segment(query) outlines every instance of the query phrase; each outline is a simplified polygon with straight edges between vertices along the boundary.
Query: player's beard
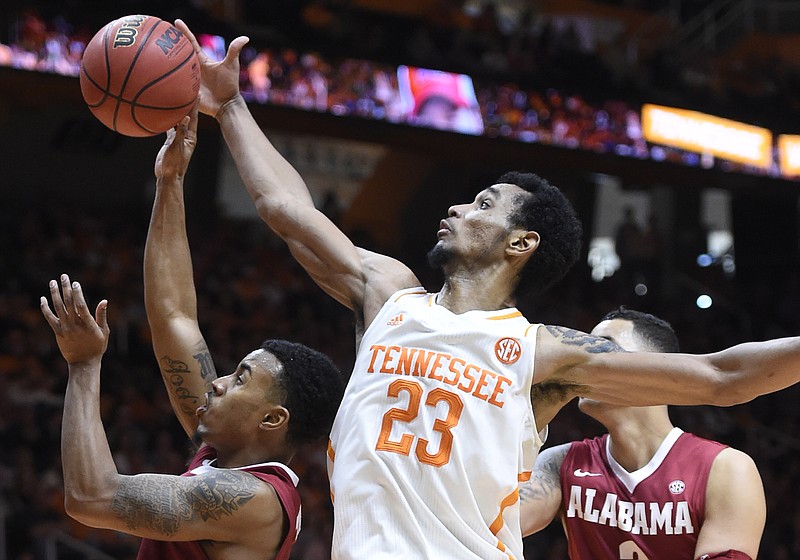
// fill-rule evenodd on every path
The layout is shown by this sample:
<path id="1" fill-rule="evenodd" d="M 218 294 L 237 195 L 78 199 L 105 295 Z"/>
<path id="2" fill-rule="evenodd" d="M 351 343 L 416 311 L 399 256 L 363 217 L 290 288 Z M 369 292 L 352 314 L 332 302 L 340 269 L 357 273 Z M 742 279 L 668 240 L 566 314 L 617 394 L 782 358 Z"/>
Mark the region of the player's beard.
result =
<path id="1" fill-rule="evenodd" d="M 439 271 L 443 271 L 446 265 L 450 263 L 453 257 L 452 251 L 446 248 L 442 244 L 438 243 L 427 253 L 427 258 L 429 266 L 435 270 Z"/>

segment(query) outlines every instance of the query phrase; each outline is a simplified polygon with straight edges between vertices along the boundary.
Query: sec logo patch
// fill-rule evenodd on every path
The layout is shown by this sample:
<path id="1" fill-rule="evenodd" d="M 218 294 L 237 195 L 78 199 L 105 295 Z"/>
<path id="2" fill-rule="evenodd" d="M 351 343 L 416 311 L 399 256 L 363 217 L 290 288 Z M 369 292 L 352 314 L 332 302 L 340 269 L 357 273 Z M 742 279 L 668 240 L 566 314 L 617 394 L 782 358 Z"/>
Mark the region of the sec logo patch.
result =
<path id="1" fill-rule="evenodd" d="M 673 494 L 679 494 L 683 493 L 686 487 L 685 483 L 681 480 L 675 480 L 670 482 L 668 486 L 669 491 Z"/>
<path id="2" fill-rule="evenodd" d="M 495 344 L 494 348 L 497 359 L 501 362 L 508 365 L 515 363 L 521 355 L 521 345 L 515 338 L 505 337 L 498 340 Z"/>

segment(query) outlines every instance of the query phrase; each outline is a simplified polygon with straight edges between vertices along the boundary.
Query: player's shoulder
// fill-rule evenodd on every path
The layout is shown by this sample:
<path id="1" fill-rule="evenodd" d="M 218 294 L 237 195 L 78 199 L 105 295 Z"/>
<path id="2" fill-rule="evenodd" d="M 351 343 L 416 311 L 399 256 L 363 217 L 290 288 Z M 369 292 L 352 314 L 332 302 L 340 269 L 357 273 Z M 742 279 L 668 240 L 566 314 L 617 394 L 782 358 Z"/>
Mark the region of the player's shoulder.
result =
<path id="1" fill-rule="evenodd" d="M 548 324 L 544 324 L 542 328 L 538 330 L 538 340 L 541 345 L 546 345 L 549 349 L 564 354 L 571 350 L 580 351 L 581 353 L 596 354 L 623 351 L 618 345 L 609 339 L 591 334 L 574 328 Z"/>
<path id="2" fill-rule="evenodd" d="M 411 269 L 402 262 L 392 257 L 364 249 L 357 248 L 361 262 L 365 285 L 365 304 L 382 305 L 396 292 L 405 289 L 419 287 L 421 283 Z"/>
<path id="3" fill-rule="evenodd" d="M 184 484 L 190 487 L 206 489 L 209 495 L 227 495 L 229 499 L 238 503 L 243 506 L 252 501 L 261 502 L 262 505 L 277 499 L 277 492 L 273 484 L 282 484 L 283 480 L 274 474 L 259 472 L 253 472 L 242 469 L 218 468 L 209 468 L 201 470 L 196 470 L 194 476 L 186 477 L 181 477 Z"/>
<path id="4" fill-rule="evenodd" d="M 546 463 L 557 463 L 560 467 L 560 465 L 569 452 L 572 446 L 576 442 L 569 442 L 561 444 L 555 446 L 546 448 L 540 451 L 537 462 Z"/>
<path id="5" fill-rule="evenodd" d="M 583 364 L 597 356 L 613 353 L 618 353 L 623 350 L 615 343 L 605 338 L 596 336 L 577 329 L 557 325 L 545 324 L 537 330 L 536 342 L 537 348 L 537 374 L 543 381 L 559 370 L 563 372 L 572 367 Z"/>
<path id="6" fill-rule="evenodd" d="M 751 476 L 754 472 L 757 473 L 757 467 L 752 457 L 743 451 L 735 448 L 725 446 L 717 455 L 713 461 L 710 476 L 724 477 L 732 481 L 738 480 L 746 476 Z"/>
<path id="7" fill-rule="evenodd" d="M 379 282 L 388 284 L 394 287 L 393 291 L 414 286 L 418 286 L 419 282 L 416 276 L 410 268 L 402 262 L 390 256 L 358 247 L 357 249 L 362 265 L 362 269 L 368 282 Z"/>

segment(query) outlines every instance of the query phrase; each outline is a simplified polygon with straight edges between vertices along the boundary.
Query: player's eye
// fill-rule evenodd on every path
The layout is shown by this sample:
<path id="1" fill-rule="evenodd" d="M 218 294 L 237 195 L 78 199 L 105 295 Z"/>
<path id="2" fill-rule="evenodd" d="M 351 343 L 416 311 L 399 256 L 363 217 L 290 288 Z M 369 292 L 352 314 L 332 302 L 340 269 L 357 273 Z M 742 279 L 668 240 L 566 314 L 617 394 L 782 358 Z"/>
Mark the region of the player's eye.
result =
<path id="1" fill-rule="evenodd" d="M 239 385 L 243 384 L 243 374 L 237 374 L 235 384 Z"/>

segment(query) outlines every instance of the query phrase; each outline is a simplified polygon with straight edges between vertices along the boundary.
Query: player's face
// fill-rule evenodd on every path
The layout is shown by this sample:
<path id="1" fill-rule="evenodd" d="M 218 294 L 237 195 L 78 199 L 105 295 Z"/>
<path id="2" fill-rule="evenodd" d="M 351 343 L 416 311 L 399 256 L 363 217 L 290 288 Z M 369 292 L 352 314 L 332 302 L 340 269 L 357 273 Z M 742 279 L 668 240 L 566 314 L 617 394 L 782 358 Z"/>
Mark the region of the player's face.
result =
<path id="1" fill-rule="evenodd" d="M 253 440 L 259 432 L 259 427 L 265 415 L 272 406 L 281 405 L 280 387 L 277 379 L 282 366 L 276 357 L 269 352 L 259 349 L 247 355 L 240 363 L 235 371 L 229 375 L 219 378 L 212 383 L 212 389 L 207 395 L 207 404 L 198 408 L 197 413 L 199 419 L 198 434 L 204 442 L 215 447 L 237 448 Z"/>
<path id="2" fill-rule="evenodd" d="M 508 217 L 516 210 L 525 191 L 516 185 L 508 184 L 496 184 L 480 192 L 472 203 L 455 205 L 449 208 L 448 217 L 440 222 L 440 228 L 437 233 L 438 241 L 429 254 L 430 263 L 436 267 L 445 266 L 455 261 L 465 262 L 472 266 L 485 266 L 504 258 L 504 254 L 511 230 Z"/>

